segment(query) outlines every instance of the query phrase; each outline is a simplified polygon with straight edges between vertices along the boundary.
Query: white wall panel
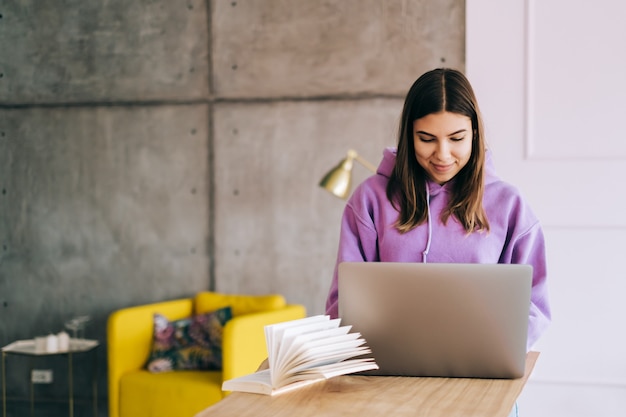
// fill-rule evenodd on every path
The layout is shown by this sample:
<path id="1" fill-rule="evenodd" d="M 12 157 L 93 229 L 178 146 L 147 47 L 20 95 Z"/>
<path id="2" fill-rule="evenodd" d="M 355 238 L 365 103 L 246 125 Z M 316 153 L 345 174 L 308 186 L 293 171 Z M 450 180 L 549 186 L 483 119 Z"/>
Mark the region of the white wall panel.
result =
<path id="1" fill-rule="evenodd" d="M 626 398 L 626 388 L 619 386 L 591 384 L 559 383 L 543 383 L 532 380 L 527 383 L 518 401 L 520 417 L 596 417 L 607 416 L 618 417 L 624 415 L 624 398 Z M 541 397 L 541 401 L 536 400 Z"/>
<path id="2" fill-rule="evenodd" d="M 485 119 L 489 145 L 494 150 L 496 164 L 500 174 L 520 187 L 542 219 L 549 225 L 563 227 L 574 224 L 592 227 L 626 227 L 626 199 L 621 193 L 608 189 L 598 198 L 589 198 L 591 192 L 597 197 L 597 188 L 626 177 L 626 161 L 621 156 L 626 146 L 619 138 L 619 133 L 612 133 L 617 139 L 606 140 L 590 131 L 588 120 L 602 121 L 602 130 L 620 117 L 604 117 L 617 109 L 626 110 L 622 100 L 615 96 L 614 90 L 621 88 L 619 81 L 614 88 L 604 88 L 605 97 L 594 106 L 587 105 L 575 82 L 570 90 L 553 91 L 551 85 L 558 85 L 567 72 L 576 73 L 576 69 L 567 68 L 563 73 L 553 73 L 553 80 L 548 79 L 550 74 L 536 75 L 538 62 L 542 61 L 542 45 L 547 42 L 553 28 L 559 33 L 566 29 L 559 25 L 563 20 L 576 20 L 588 32 L 594 32 L 590 23 L 606 24 L 597 18 L 586 21 L 583 10 L 572 9 L 569 2 L 547 1 L 520 0 L 503 2 L 494 2 L 487 0 L 469 0 L 467 4 L 467 72 L 475 88 Z M 568 134 L 555 134 L 566 125 L 561 121 L 551 123 L 552 114 L 538 111 L 555 95 L 561 96 L 560 105 L 566 106 L 572 103 L 587 107 L 587 118 L 572 113 L 567 120 Z M 546 3 L 555 3 L 561 14 L 560 20 L 544 27 L 536 22 Z M 621 67 L 626 67 L 626 58 L 619 38 L 608 37 L 596 42 L 612 44 L 613 60 L 621 59 Z M 623 15 L 626 5 L 616 1 L 603 0 L 602 16 Z M 605 77 L 607 70 L 599 68 L 593 73 L 597 79 Z M 586 56 L 583 43 L 579 46 L 578 57 Z M 586 149 L 570 150 L 583 142 L 587 143 Z M 582 84 L 589 76 L 581 77 Z M 577 131 L 577 139 L 571 136 Z M 552 150 L 559 148 L 560 154 Z"/>
<path id="3" fill-rule="evenodd" d="M 512 0 L 504 2 L 493 0 L 467 0 L 467 73 L 475 87 L 486 122 L 489 143 L 494 152 L 497 168 L 504 177 L 521 188 L 542 222 L 547 238 L 549 278 L 554 322 L 535 348 L 542 352 L 530 382 L 520 400 L 522 416 L 557 416 L 596 417 L 620 415 L 626 386 L 626 339 L 623 335 L 626 289 L 622 250 L 626 239 L 626 196 L 620 183 L 626 175 L 626 143 L 616 129 L 626 108 L 623 103 L 626 84 L 622 76 L 626 71 L 626 55 L 622 44 L 626 31 L 619 19 L 626 14 L 626 4 L 615 0 L 602 0 L 589 4 L 559 0 Z"/>
<path id="4" fill-rule="evenodd" d="M 626 314 L 626 287 L 623 283 L 623 245 L 618 243 L 626 241 L 626 229 L 573 228 L 557 229 L 549 228 L 545 230 L 548 250 L 551 302 L 554 313 L 553 324 L 537 346 L 542 353 L 534 375 L 538 380 L 585 383 L 622 384 L 626 390 L 626 361 L 623 357 L 626 347 L 622 321 Z"/>
<path id="5" fill-rule="evenodd" d="M 530 158 L 583 159 L 626 159 L 626 144 L 618 126 L 626 110 L 624 99 L 626 95 L 626 50 L 621 44 L 626 38 L 626 27 L 623 23 L 625 9 L 617 0 L 603 0 L 591 2 L 535 1 L 530 2 L 528 33 L 529 46 L 528 85 L 531 96 L 529 119 Z"/>

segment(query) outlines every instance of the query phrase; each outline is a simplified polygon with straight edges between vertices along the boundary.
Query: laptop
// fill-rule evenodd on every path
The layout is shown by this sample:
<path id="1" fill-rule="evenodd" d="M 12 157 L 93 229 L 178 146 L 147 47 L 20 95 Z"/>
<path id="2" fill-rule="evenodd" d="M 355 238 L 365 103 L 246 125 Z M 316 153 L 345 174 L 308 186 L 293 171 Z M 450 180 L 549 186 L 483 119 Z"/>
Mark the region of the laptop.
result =
<path id="1" fill-rule="evenodd" d="M 352 325 L 352 331 L 361 333 L 380 369 L 367 374 L 375 375 L 483 378 L 514 379 L 524 376 L 532 270 L 531 265 L 505 264 L 472 264 L 365 262 L 344 262 L 338 266 L 339 312 L 342 325 Z"/>

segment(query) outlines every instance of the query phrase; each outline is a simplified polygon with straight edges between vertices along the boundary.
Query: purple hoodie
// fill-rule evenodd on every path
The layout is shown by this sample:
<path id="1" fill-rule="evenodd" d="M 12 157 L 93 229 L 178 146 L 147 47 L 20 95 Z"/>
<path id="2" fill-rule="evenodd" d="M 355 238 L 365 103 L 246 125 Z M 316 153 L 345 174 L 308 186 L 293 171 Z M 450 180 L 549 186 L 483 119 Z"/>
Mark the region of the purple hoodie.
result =
<path id="1" fill-rule="evenodd" d="M 533 268 L 533 276 L 527 347 L 531 348 L 550 322 L 550 312 L 546 280 L 546 265 L 544 236 L 538 220 L 516 188 L 499 179 L 496 175 L 490 152 L 486 154 L 485 187 L 483 204 L 490 226 L 490 232 L 476 232 L 469 235 L 455 217 L 450 217 L 445 226 L 439 217 L 449 200 L 452 180 L 442 186 L 428 179 L 429 206 L 431 214 L 427 222 L 404 234 L 400 234 L 394 226 L 399 212 L 393 208 L 386 195 L 386 187 L 396 159 L 396 148 L 386 148 L 376 174 L 368 178 L 356 188 L 345 208 L 341 225 L 338 255 L 333 278 L 326 305 L 326 313 L 334 318 L 338 316 L 337 266 L 343 261 L 461 263 L 497 263 L 530 264 Z"/>

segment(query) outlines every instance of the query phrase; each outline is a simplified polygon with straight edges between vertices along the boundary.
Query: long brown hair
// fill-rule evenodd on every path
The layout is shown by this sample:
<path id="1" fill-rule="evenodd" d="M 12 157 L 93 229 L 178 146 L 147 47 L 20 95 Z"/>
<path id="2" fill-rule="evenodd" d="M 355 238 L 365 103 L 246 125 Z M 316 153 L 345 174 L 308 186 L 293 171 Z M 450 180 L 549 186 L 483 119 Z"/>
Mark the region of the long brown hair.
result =
<path id="1" fill-rule="evenodd" d="M 419 77 L 411 87 L 406 96 L 399 128 L 396 162 L 387 187 L 386 194 L 391 203 L 400 212 L 395 226 L 402 233 L 407 232 L 427 221 L 428 211 L 426 173 L 416 160 L 414 144 L 413 122 L 427 115 L 444 111 L 463 115 L 471 118 L 472 130 L 472 149 L 469 161 L 455 177 L 453 195 L 448 205 L 441 215 L 442 222 L 446 223 L 450 216 L 456 217 L 468 233 L 476 231 L 489 230 L 489 224 L 482 203 L 484 191 L 485 142 L 483 124 L 474 91 L 466 77 L 460 72 L 454 69 L 440 68 L 428 72 Z"/>

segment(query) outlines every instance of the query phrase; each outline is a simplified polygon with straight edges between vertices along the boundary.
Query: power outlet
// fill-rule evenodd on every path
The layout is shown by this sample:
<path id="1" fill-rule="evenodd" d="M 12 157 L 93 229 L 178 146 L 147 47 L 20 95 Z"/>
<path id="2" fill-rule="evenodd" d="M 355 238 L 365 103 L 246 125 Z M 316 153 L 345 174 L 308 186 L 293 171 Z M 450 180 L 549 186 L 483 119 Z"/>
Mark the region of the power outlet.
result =
<path id="1" fill-rule="evenodd" d="M 53 372 L 54 371 L 50 370 L 35 369 L 31 371 L 31 379 L 32 383 L 37 384 L 49 384 L 53 382 Z"/>

